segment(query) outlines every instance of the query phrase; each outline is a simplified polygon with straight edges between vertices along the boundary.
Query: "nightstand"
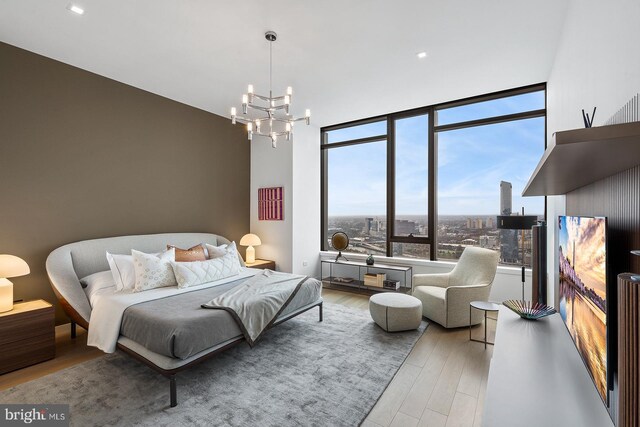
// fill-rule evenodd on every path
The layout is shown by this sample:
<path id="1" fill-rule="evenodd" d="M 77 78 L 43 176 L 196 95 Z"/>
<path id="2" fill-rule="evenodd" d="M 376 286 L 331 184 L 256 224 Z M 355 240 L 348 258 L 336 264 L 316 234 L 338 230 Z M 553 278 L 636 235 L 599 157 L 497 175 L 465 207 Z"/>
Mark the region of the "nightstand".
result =
<path id="1" fill-rule="evenodd" d="M 55 330 L 54 307 L 49 303 L 43 300 L 37 300 L 14 304 L 13 310 L 0 313 L 0 362 L 0 374 L 2 374 L 51 359 L 55 357 Z"/>
<path id="2" fill-rule="evenodd" d="M 275 261 L 259 259 L 256 259 L 254 263 L 246 263 L 246 266 L 251 268 L 266 269 L 274 270 L 274 272 L 276 268 Z"/>

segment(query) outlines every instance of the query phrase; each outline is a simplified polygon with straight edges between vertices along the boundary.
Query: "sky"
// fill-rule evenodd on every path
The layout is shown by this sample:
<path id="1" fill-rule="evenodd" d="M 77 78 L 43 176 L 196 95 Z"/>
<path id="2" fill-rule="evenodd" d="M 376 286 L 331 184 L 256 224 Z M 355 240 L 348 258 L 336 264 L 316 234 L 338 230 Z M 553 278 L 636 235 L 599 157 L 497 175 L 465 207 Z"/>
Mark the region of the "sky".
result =
<path id="1" fill-rule="evenodd" d="M 528 119 L 438 133 L 438 215 L 493 215 L 499 213 L 500 180 L 513 183 L 513 211 L 520 211 L 523 206 L 527 214 L 544 214 L 544 197 L 520 197 L 521 193 L 544 151 L 545 131 L 545 118 Z M 353 215 L 381 216 L 386 214 L 386 142 L 382 141 L 328 150 L 328 216 Z M 396 215 L 427 215 L 428 148 L 427 115 L 396 120 Z M 445 124 L 544 108 L 544 91 L 510 97 L 438 111 L 438 124 Z M 377 135 L 386 134 L 386 121 L 328 132 L 329 143 Z"/>
<path id="2" fill-rule="evenodd" d="M 585 285 L 595 290 L 604 299 L 606 295 L 606 244 L 605 230 L 606 226 L 604 218 L 568 217 L 559 218 L 559 243 L 565 256 L 569 255 L 569 260 L 572 261 L 573 247 L 574 243 L 576 248 L 574 269 Z"/>

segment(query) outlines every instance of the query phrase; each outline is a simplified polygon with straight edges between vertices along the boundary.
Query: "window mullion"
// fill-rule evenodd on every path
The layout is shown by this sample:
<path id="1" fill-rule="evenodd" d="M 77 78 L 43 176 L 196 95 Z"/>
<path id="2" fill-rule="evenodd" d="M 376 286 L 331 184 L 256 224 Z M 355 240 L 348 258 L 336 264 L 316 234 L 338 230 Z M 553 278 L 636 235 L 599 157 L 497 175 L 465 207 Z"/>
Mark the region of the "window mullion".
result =
<path id="1" fill-rule="evenodd" d="M 386 253 L 387 257 L 393 257 L 391 237 L 395 235 L 395 124 L 392 116 L 387 116 L 387 186 L 386 190 L 387 196 L 387 232 Z"/>
<path id="2" fill-rule="evenodd" d="M 437 208 L 436 204 L 437 200 L 437 173 L 436 169 L 437 165 L 437 140 L 435 134 L 435 109 L 431 109 L 429 113 L 428 126 L 428 196 L 428 223 L 427 225 L 429 237 L 431 242 L 430 251 L 430 259 L 434 261 L 437 260 Z"/>

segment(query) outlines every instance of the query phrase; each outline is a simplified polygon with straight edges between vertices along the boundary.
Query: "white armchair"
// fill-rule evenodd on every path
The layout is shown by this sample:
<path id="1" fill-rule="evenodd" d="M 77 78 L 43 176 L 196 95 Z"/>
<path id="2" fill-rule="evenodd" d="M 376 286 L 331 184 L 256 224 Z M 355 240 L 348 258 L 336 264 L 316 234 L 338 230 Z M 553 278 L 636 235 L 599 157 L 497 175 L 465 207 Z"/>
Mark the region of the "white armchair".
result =
<path id="1" fill-rule="evenodd" d="M 450 273 L 438 274 L 417 274 L 413 276 L 413 296 L 422 301 L 423 315 L 446 328 L 469 326 L 469 307 L 471 301 L 487 301 L 496 272 L 500 253 L 492 250 L 474 247 L 466 247 L 454 269 Z M 476 310 L 472 314 L 471 325 L 482 323 L 483 313 Z"/>

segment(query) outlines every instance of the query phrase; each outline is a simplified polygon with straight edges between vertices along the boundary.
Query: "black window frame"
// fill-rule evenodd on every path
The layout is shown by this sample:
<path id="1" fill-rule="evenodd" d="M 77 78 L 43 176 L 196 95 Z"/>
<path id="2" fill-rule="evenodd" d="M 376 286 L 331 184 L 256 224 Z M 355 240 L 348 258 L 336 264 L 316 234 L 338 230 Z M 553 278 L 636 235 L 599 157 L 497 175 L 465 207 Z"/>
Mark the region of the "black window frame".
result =
<path id="1" fill-rule="evenodd" d="M 321 241 L 321 250 L 328 250 L 328 196 L 327 192 L 328 176 L 327 172 L 328 162 L 328 150 L 341 147 L 383 141 L 387 141 L 386 188 L 386 257 L 393 257 L 393 243 L 409 243 L 429 245 L 429 259 L 437 262 L 437 183 L 438 133 L 453 130 L 534 118 L 544 117 L 545 121 L 544 149 L 547 149 L 547 83 L 539 83 L 530 85 L 432 105 L 390 113 L 364 119 L 351 121 L 321 128 Z M 427 236 L 398 236 L 395 232 L 395 223 L 396 219 L 395 204 L 396 181 L 395 158 L 396 149 L 395 128 L 396 120 L 412 117 L 428 114 L 428 205 Z M 544 108 L 540 109 L 441 125 L 437 125 L 437 115 L 440 110 L 540 91 L 544 91 Z M 326 143 L 328 132 L 341 129 L 376 122 L 387 120 L 387 134 L 378 135 L 332 143 Z M 547 200 L 545 195 L 544 204 L 544 214 L 546 220 Z"/>

